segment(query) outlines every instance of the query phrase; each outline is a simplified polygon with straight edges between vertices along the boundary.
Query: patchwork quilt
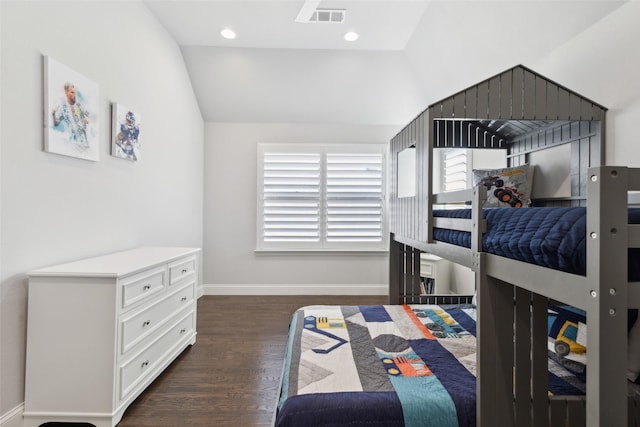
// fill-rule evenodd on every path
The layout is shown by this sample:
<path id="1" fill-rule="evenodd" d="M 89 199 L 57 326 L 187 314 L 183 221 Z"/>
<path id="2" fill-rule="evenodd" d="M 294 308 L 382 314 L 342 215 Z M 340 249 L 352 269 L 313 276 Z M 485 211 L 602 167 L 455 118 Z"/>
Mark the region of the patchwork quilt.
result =
<path id="1" fill-rule="evenodd" d="M 281 392 L 275 423 L 277 427 L 362 426 L 476 426 L 476 346 L 475 307 L 471 305 L 386 305 L 382 306 L 312 306 L 301 308 L 293 316 L 290 328 Z M 551 394 L 584 394 L 584 389 L 563 366 L 554 364 L 550 377 Z"/>

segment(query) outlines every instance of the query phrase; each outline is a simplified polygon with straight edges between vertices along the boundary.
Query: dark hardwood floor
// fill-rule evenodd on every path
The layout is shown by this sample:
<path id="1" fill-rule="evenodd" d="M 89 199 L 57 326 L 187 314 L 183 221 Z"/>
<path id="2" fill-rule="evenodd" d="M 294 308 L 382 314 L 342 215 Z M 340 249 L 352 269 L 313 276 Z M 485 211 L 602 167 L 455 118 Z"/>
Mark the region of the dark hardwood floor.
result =
<path id="1" fill-rule="evenodd" d="M 316 304 L 382 304 L 387 302 L 387 296 L 203 296 L 198 300 L 197 343 L 183 352 L 134 402 L 125 413 L 118 427 L 159 426 L 230 427 L 249 426 L 270 426 L 276 405 L 290 318 L 293 312 L 301 306 Z"/>

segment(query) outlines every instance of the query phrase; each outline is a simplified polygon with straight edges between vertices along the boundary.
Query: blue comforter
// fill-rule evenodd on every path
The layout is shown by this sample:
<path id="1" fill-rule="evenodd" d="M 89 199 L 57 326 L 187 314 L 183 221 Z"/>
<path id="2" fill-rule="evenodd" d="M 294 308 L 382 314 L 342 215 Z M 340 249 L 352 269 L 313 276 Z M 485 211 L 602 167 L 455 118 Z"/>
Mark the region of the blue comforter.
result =
<path id="1" fill-rule="evenodd" d="M 487 231 L 483 238 L 483 251 L 489 253 L 554 269 L 582 275 L 586 275 L 586 207 L 574 207 L 572 208 L 535 208 L 517 209 L 499 208 L 483 210 L 483 215 L 487 222 Z M 444 229 L 434 228 L 434 239 L 461 246 L 470 247 L 470 233 Z M 640 249 L 629 249 L 629 280 L 640 281 Z M 470 218 L 471 209 L 458 209 L 456 210 L 434 210 L 435 217 Z M 629 209 L 629 223 L 640 224 L 640 209 Z"/>

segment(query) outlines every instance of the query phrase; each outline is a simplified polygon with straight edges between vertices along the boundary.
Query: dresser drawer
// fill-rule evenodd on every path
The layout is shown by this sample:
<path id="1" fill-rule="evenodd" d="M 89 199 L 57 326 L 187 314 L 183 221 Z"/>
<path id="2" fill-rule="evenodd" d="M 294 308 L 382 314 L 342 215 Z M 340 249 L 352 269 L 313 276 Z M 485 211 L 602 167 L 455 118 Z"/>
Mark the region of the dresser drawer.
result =
<path id="1" fill-rule="evenodd" d="M 187 277 L 194 275 L 196 272 L 196 260 L 194 256 L 189 258 L 185 259 L 174 262 L 169 265 L 170 277 L 170 284 L 172 285 L 182 280 Z"/>
<path id="2" fill-rule="evenodd" d="M 166 297 L 141 311 L 122 318 L 120 322 L 121 328 L 121 343 L 120 354 L 124 354 L 130 350 L 147 337 L 167 324 L 173 314 L 191 304 L 195 299 L 195 282 L 192 282 L 187 285 L 174 291 Z"/>
<path id="3" fill-rule="evenodd" d="M 172 318 L 173 322 L 170 328 L 155 341 L 134 357 L 120 366 L 119 373 L 119 399 L 123 400 L 133 391 L 150 375 L 157 370 L 158 366 L 167 361 L 168 353 L 172 350 L 188 336 L 192 336 L 195 330 L 195 310 L 178 317 Z"/>
<path id="4" fill-rule="evenodd" d="M 138 274 L 122 279 L 122 308 L 126 309 L 139 302 L 145 300 L 162 292 L 165 287 L 166 281 L 166 266 L 162 266 L 154 269 L 148 270 Z"/>
<path id="5" fill-rule="evenodd" d="M 421 261 L 420 266 L 420 276 L 427 277 L 433 277 L 434 275 L 434 265 L 432 262 L 426 261 Z"/>

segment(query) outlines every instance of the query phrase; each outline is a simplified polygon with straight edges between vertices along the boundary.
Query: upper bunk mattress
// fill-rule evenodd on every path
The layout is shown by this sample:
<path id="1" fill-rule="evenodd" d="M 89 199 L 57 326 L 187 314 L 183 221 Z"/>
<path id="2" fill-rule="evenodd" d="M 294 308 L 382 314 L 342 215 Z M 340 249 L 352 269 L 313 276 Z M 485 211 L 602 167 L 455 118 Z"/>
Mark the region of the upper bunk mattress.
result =
<path id="1" fill-rule="evenodd" d="M 586 208 L 582 207 L 561 208 L 534 207 L 523 209 L 497 208 L 483 210 L 483 216 L 487 222 L 487 231 L 483 237 L 483 251 L 488 253 L 567 272 L 582 275 L 586 275 Z M 434 228 L 433 233 L 434 240 L 466 247 L 471 247 L 471 233 L 454 230 Z M 629 280 L 636 281 L 640 280 L 640 249 L 629 249 Z M 471 218 L 471 209 L 456 209 L 454 210 L 434 210 L 433 217 Z M 640 224 L 640 209 L 629 209 L 629 223 Z"/>

